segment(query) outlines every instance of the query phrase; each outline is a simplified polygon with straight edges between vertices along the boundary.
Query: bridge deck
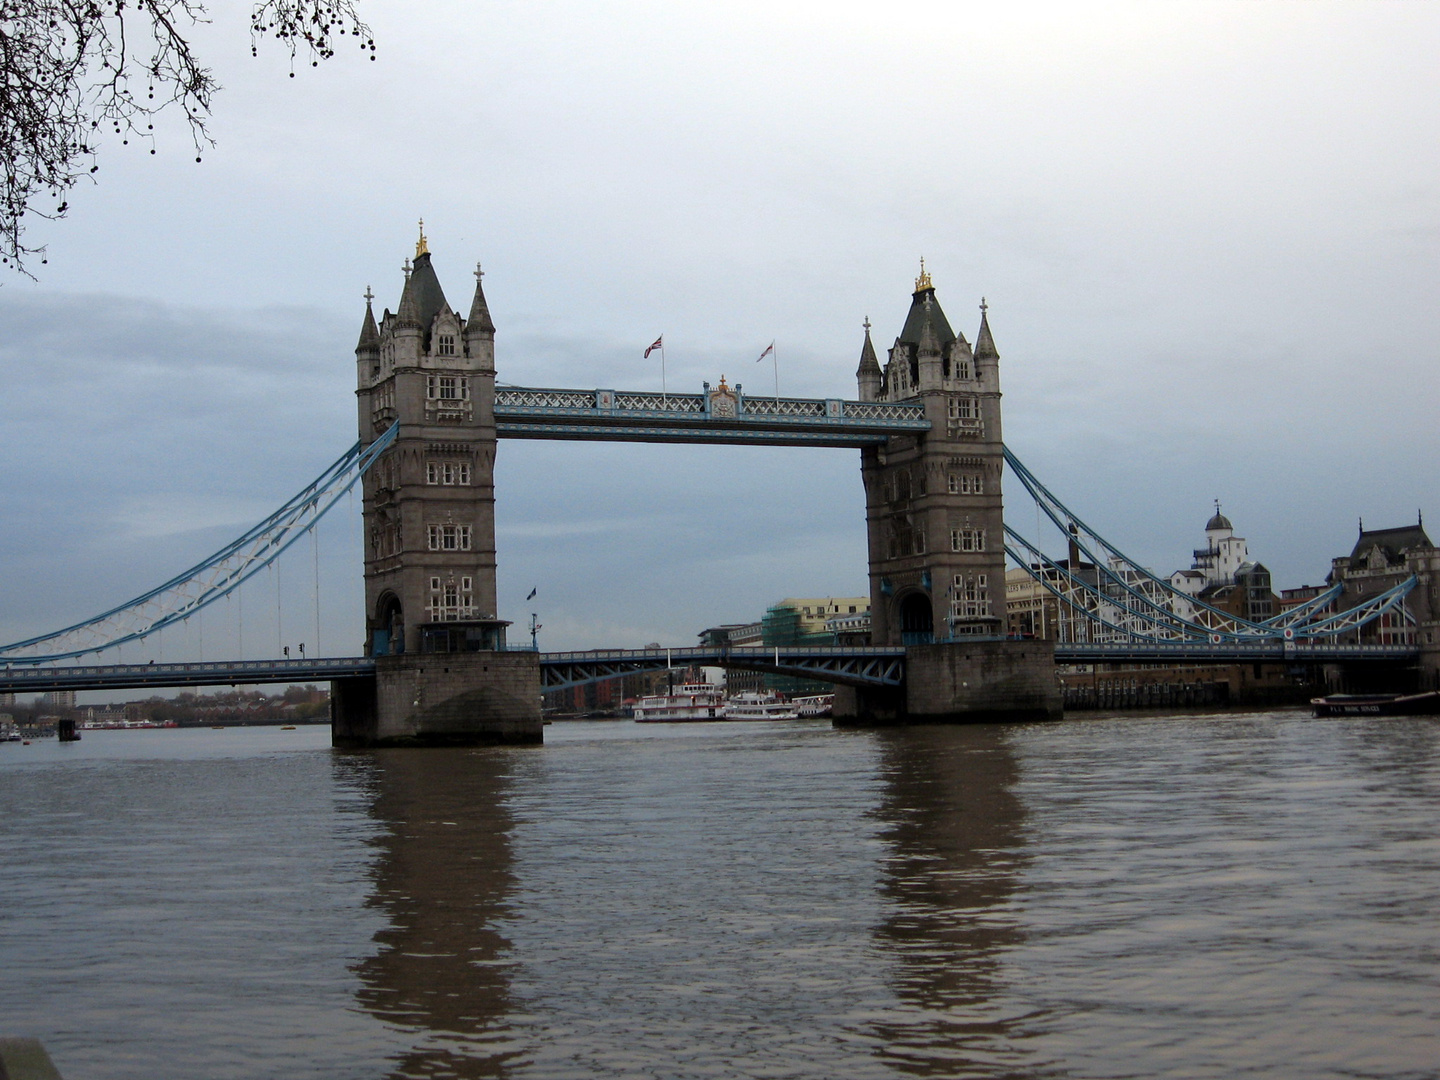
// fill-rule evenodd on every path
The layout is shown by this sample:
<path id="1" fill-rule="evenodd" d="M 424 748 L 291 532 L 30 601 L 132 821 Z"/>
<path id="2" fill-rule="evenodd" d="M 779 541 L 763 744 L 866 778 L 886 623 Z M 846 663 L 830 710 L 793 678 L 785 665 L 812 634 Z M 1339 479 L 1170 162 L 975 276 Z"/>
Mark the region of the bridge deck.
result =
<path id="1" fill-rule="evenodd" d="M 225 661 L 131 665 L 43 665 L 0 668 L 0 692 L 41 692 L 55 690 L 88 690 L 319 682 L 375 672 L 375 660 L 367 657 L 288 660 Z"/>
<path id="2" fill-rule="evenodd" d="M 855 686 L 898 686 L 904 682 L 905 648 L 899 647 L 857 646 L 769 647 L 604 650 L 539 653 L 543 689 L 549 690 L 667 667 L 708 666 L 762 671 Z M 369 657 L 227 661 L 132 665 L 43 665 L 0 668 L 0 692 L 31 692 L 318 682 L 374 673 L 377 661 Z M 1419 654 L 1414 645 L 1364 645 L 1268 642 L 1248 644 L 1058 644 L 1055 651 L 1058 664 L 1118 663 L 1143 664 L 1244 663 L 1409 662 Z"/>

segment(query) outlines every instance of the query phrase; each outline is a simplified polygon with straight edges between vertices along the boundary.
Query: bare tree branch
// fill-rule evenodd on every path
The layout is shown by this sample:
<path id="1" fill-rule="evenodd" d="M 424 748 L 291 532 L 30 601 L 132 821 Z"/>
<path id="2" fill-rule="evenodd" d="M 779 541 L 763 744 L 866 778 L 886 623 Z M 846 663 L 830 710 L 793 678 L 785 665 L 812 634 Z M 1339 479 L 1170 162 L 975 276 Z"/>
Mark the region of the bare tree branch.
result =
<path id="1" fill-rule="evenodd" d="M 3 193 L 0 197 L 0 263 L 32 278 L 26 259 L 44 256 L 44 246 L 27 246 L 24 237 L 28 218 L 57 219 L 67 214 L 69 194 L 79 181 L 98 172 L 97 156 L 101 137 L 116 135 L 127 145 L 133 137 L 155 152 L 153 117 L 168 108 L 179 107 L 189 126 L 198 161 L 212 141 L 206 127 L 218 83 L 196 57 L 185 34 L 206 19 L 206 7 L 198 0 L 0 0 L 0 169 L 3 173 Z M 261 0 L 251 11 L 252 54 L 262 38 L 273 37 L 289 50 L 293 78 L 296 55 L 308 57 L 313 66 L 334 55 L 338 40 L 349 35 L 374 57 L 375 45 L 352 0 Z"/>

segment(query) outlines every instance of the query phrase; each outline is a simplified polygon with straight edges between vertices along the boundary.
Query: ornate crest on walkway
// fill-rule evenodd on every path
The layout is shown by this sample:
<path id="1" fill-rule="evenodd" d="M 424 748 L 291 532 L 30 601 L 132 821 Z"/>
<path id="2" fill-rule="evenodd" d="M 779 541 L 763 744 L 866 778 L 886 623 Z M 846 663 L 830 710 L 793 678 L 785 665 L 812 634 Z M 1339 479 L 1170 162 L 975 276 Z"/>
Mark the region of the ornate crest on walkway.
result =
<path id="1" fill-rule="evenodd" d="M 710 416 L 718 418 L 735 418 L 738 413 L 738 396 L 735 390 L 728 386 L 723 374 L 719 386 L 709 391 L 708 410 Z"/>

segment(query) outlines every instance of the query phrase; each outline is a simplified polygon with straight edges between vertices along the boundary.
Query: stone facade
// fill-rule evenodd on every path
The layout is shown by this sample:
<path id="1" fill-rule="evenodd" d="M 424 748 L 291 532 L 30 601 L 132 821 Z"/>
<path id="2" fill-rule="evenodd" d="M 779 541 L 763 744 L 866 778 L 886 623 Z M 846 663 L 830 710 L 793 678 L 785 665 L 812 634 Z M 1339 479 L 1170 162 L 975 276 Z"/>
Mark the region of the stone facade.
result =
<path id="1" fill-rule="evenodd" d="M 857 377 L 861 401 L 920 401 L 933 428 L 925 435 L 892 437 L 885 446 L 862 450 L 862 474 L 866 495 L 872 625 L 871 639 L 874 644 L 912 644 L 957 637 L 1004 633 L 1004 544 L 1001 487 L 1003 460 L 998 360 L 984 303 L 975 348 L 951 330 L 923 264 L 904 326 L 890 350 L 883 372 L 879 366 L 867 324 Z"/>

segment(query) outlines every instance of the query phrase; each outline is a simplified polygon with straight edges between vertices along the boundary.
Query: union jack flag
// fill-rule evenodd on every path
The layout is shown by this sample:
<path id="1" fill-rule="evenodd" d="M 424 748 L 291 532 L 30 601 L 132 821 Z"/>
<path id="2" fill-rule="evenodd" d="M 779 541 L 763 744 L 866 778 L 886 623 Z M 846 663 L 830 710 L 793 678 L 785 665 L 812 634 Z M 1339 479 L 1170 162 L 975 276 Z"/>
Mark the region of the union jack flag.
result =
<path id="1" fill-rule="evenodd" d="M 644 354 L 644 358 L 647 358 L 655 350 L 663 348 L 663 335 L 662 335 L 656 339 L 654 343 L 645 350 Z"/>

